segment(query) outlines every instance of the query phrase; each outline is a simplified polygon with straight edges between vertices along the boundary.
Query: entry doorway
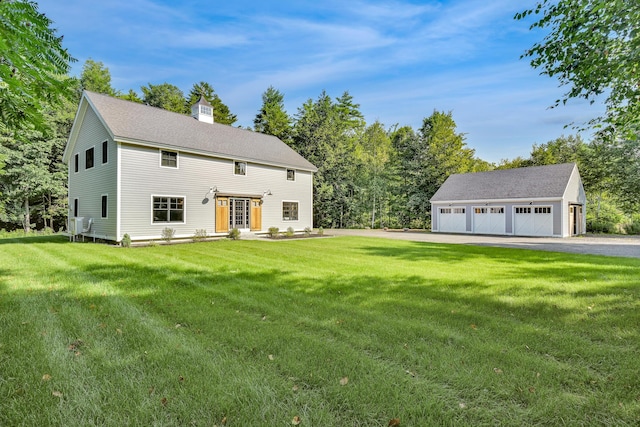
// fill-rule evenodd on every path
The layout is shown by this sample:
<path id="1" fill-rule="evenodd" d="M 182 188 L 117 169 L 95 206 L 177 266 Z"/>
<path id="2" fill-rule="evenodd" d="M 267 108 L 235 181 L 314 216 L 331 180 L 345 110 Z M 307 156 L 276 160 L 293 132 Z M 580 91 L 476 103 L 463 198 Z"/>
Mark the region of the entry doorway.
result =
<path id="1" fill-rule="evenodd" d="M 230 206 L 229 225 L 229 229 L 237 228 L 240 229 L 250 229 L 250 199 L 240 198 L 230 198 Z"/>
<path id="2" fill-rule="evenodd" d="M 586 232 L 583 228 L 583 205 L 570 205 L 570 232 L 571 236 L 584 234 Z"/>

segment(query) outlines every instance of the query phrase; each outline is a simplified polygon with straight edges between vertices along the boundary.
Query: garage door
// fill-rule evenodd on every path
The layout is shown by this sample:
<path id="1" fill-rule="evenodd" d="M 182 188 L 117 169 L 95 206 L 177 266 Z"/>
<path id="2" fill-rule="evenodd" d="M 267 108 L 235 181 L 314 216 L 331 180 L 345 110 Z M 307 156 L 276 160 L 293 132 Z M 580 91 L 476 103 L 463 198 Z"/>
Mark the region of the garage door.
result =
<path id="1" fill-rule="evenodd" d="M 525 207 L 514 207 L 514 235 L 539 236 L 553 236 L 553 218 L 551 206 L 529 206 Z"/>
<path id="2" fill-rule="evenodd" d="M 439 208 L 439 231 L 444 232 L 466 232 L 466 208 Z"/>
<path id="3" fill-rule="evenodd" d="M 504 234 L 506 229 L 505 224 L 505 211 L 504 207 L 476 207 L 473 212 L 473 227 L 474 233 L 483 234 Z"/>

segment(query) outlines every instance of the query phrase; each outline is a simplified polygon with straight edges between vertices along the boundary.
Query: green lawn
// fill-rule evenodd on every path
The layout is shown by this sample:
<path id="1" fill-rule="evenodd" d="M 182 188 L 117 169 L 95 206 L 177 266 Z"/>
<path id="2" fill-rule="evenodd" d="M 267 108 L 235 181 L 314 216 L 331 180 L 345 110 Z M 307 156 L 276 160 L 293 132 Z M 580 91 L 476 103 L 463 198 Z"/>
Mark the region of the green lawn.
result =
<path id="1" fill-rule="evenodd" d="M 67 243 L 63 236 L 0 240 L 0 425 L 149 426 L 291 426 L 295 416 L 301 418 L 301 426 L 386 426 L 395 418 L 404 426 L 457 425 L 637 425 L 640 421 L 640 260 L 508 249 L 346 237 L 287 241 L 228 241 L 126 249 L 96 244 Z"/>

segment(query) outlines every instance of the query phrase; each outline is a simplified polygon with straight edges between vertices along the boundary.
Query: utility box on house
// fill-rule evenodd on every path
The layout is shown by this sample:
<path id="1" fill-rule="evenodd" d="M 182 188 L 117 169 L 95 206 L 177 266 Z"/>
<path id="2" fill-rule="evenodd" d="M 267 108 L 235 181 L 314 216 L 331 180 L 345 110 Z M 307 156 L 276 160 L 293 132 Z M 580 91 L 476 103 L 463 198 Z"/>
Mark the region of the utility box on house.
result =
<path id="1" fill-rule="evenodd" d="M 81 233 L 82 233 L 83 229 L 84 217 L 72 217 L 70 218 L 69 219 L 69 232 L 72 236 L 76 236 Z"/>

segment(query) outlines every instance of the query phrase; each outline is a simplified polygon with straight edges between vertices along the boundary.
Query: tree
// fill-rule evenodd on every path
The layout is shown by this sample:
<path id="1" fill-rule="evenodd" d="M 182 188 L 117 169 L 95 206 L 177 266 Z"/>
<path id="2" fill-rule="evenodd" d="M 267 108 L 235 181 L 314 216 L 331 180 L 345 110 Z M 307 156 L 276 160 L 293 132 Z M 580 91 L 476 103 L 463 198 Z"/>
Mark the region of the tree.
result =
<path id="1" fill-rule="evenodd" d="M 202 95 L 212 106 L 214 121 L 222 124 L 231 125 L 237 121 L 237 116 L 231 113 L 229 107 L 223 103 L 211 85 L 202 81 L 197 84 L 194 84 L 187 98 L 186 105 L 187 111 L 190 111 L 191 106 L 195 104 L 200 98 Z"/>
<path id="2" fill-rule="evenodd" d="M 290 143 L 293 120 L 286 111 L 284 105 L 284 95 L 272 86 L 270 86 L 262 95 L 262 106 L 259 112 L 254 119 L 254 127 L 255 131 L 275 136 L 285 142 Z"/>
<path id="3" fill-rule="evenodd" d="M 70 69 L 70 63 L 76 60 L 62 47 L 62 37 L 58 37 L 55 30 L 51 28 L 52 21 L 39 12 L 36 2 L 21 0 L 0 2 L 0 128 L 17 129 L 29 124 L 42 126 L 43 122 L 42 112 L 45 104 L 58 105 L 64 97 L 70 98 L 73 94 L 69 87 L 74 83 L 69 79 L 64 77 Z"/>
<path id="4" fill-rule="evenodd" d="M 116 92 L 111 85 L 111 77 L 109 69 L 101 62 L 97 62 L 89 58 L 84 64 L 80 79 L 82 89 L 111 96 L 115 96 Z"/>
<path id="5" fill-rule="evenodd" d="M 640 2 L 616 0 L 540 0 L 535 7 L 516 14 L 515 19 L 524 20 L 535 14 L 538 20 L 531 24 L 530 29 L 550 29 L 543 40 L 534 44 L 523 56 L 531 58 L 531 65 L 542 70 L 542 74 L 558 78 L 561 84 L 570 87 L 562 98 L 555 101 L 555 106 L 562 104 L 573 98 L 585 98 L 593 103 L 601 95 L 606 97 L 606 112 L 604 116 L 593 120 L 591 124 L 604 125 L 614 139 L 621 137 L 635 140 L 639 132 L 640 118 L 640 28 Z"/>
<path id="6" fill-rule="evenodd" d="M 139 103 L 143 103 L 143 101 L 134 90 L 130 89 L 128 93 L 118 95 L 119 98 L 125 100 L 134 102 Z"/>
<path id="7" fill-rule="evenodd" d="M 183 92 L 176 86 L 165 82 L 165 83 L 157 85 L 153 85 L 149 83 L 148 87 L 143 86 L 141 89 L 143 93 L 143 102 L 149 105 L 182 114 L 186 114 L 190 111 L 185 106 L 185 100 Z"/>

